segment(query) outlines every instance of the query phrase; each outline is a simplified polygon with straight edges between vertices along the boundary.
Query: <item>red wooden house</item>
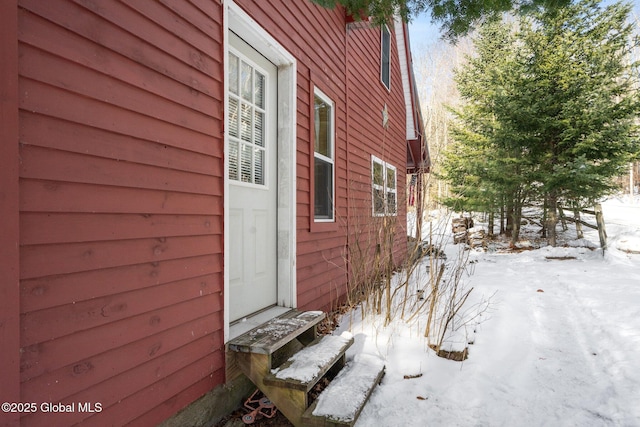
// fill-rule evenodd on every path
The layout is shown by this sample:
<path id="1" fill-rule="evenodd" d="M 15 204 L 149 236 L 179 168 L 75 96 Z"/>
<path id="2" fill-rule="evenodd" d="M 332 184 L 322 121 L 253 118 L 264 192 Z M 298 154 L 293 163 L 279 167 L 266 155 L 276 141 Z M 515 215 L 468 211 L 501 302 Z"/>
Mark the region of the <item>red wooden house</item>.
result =
<path id="1" fill-rule="evenodd" d="M 122 1 L 104 0 L 4 0 L 0 12 L 0 401 L 36 404 L 0 414 L 0 425 L 156 425 L 199 399 L 208 399 L 215 406 L 236 381 L 225 361 L 225 345 L 261 312 L 260 322 L 291 308 L 328 311 L 345 291 L 348 277 L 348 249 L 356 227 L 372 218 L 391 217 L 405 223 L 405 173 L 427 170 L 428 158 L 421 131 L 405 24 L 396 21 L 383 28 L 349 20 L 342 9 L 326 10 L 306 0 L 251 1 L 247 0 Z M 406 232 L 399 230 L 392 241 L 399 261 L 406 251 Z"/>

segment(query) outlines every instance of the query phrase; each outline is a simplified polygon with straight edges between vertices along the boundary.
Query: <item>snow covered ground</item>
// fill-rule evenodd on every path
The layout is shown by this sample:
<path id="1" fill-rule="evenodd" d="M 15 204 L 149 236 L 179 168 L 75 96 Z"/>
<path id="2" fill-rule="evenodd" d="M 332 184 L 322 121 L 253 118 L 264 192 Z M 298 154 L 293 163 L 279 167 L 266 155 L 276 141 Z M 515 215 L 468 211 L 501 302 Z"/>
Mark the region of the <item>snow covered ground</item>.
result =
<path id="1" fill-rule="evenodd" d="M 424 326 L 410 326 L 398 321 L 382 328 L 382 319 L 362 318 L 356 313 L 345 315 L 336 334 L 349 329 L 356 339 L 347 355 L 368 354 L 382 358 L 386 364 L 386 375 L 363 411 L 356 425 L 360 427 L 379 426 L 640 426 L 640 255 L 628 252 L 640 252 L 640 200 L 618 198 L 603 203 L 609 248 L 604 255 L 600 249 L 573 247 L 571 231 L 562 237 L 570 246 L 555 248 L 546 247 L 514 253 L 505 253 L 494 248 L 486 252 L 472 252 L 470 258 L 475 268 L 474 274 L 465 279 L 473 288 L 473 303 L 491 297 L 490 307 L 482 313 L 482 319 L 469 334 L 469 358 L 463 362 L 450 361 L 436 356 L 422 337 Z M 595 230 L 585 229 L 585 239 L 597 248 L 600 243 Z M 458 250 L 458 246 L 447 245 L 450 260 Z"/>

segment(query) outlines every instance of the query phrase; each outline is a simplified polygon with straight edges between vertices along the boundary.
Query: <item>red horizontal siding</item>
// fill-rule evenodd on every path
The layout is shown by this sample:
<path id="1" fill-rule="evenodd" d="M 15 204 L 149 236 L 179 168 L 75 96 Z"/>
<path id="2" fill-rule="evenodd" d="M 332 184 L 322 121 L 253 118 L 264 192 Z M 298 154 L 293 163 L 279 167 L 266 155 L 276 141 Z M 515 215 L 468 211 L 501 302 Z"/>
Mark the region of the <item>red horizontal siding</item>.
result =
<path id="1" fill-rule="evenodd" d="M 221 176 L 221 171 L 211 170 L 212 156 L 169 145 L 167 140 L 157 139 L 143 139 L 124 134 L 120 134 L 86 125 L 64 121 L 51 117 L 23 112 L 20 117 L 21 127 L 20 139 L 22 143 L 37 146 L 121 161 L 133 162 L 175 170 L 195 172 L 203 174 Z"/>
<path id="2" fill-rule="evenodd" d="M 215 197 L 171 191 L 120 187 L 95 184 L 76 183 L 44 180 L 24 179 L 21 184 L 23 191 L 20 200 L 20 208 L 22 212 L 59 212 L 92 213 L 96 212 L 109 213 L 121 213 L 125 212 L 148 215 L 202 215 L 211 214 L 219 216 L 223 214 L 222 194 L 215 194 Z M 215 190 L 222 186 L 217 184 Z"/>
<path id="3" fill-rule="evenodd" d="M 59 401 L 65 398 L 76 394 L 115 375 L 127 372 L 137 366 L 140 360 L 150 360 L 187 345 L 191 341 L 199 339 L 221 328 L 221 320 L 208 315 L 185 323 L 159 333 L 117 348 L 104 352 L 45 373 L 25 383 L 23 390 L 24 399 L 30 401 L 37 399 L 42 390 L 46 390 L 47 396 L 51 401 Z"/>
<path id="4" fill-rule="evenodd" d="M 120 294 L 107 296 L 41 310 L 23 315 L 22 324 L 22 341 L 24 345 L 31 345 L 86 330 L 176 304 L 216 293 L 219 295 L 223 290 L 216 281 L 220 280 L 220 276 L 214 275 L 206 275 Z M 38 326 L 47 324 L 47 329 Z"/>
<path id="5" fill-rule="evenodd" d="M 217 121 L 212 121 L 212 128 L 208 135 L 174 125 L 137 112 L 125 110 L 99 100 L 82 98 L 78 95 L 66 90 L 28 79 L 21 79 L 21 91 L 25 94 L 21 99 L 21 106 L 23 110 L 67 121 L 86 124 L 96 128 L 103 129 L 116 133 L 154 141 L 158 143 L 211 155 L 220 155 L 221 147 L 209 143 L 211 136 L 221 135 L 221 124 Z M 83 104 L 83 108 L 76 107 Z"/>
<path id="6" fill-rule="evenodd" d="M 380 81 L 380 27 L 354 29 L 349 32 L 348 43 L 349 72 L 347 76 L 349 111 L 348 137 L 349 141 L 349 182 L 354 184 L 349 187 L 350 211 L 350 246 L 355 250 L 357 241 L 364 252 L 360 255 L 352 254 L 349 262 L 363 264 L 367 264 L 367 259 L 380 241 L 381 218 L 372 218 L 371 156 L 373 155 L 397 168 L 397 199 L 398 211 L 397 216 L 391 217 L 394 229 L 393 258 L 396 263 L 401 263 L 406 253 L 406 203 L 405 199 L 406 131 L 406 120 L 403 90 L 394 30 L 390 27 L 391 37 L 391 89 L 387 90 Z M 382 112 L 386 105 L 390 120 L 386 129 L 382 125 Z"/>
<path id="7" fill-rule="evenodd" d="M 167 2 L 133 3 L 85 0 L 50 2 L 23 0 L 18 14 L 20 91 L 20 245 L 21 373 L 23 398 L 38 402 L 101 402 L 104 410 L 97 414 L 36 414 L 21 418 L 24 426 L 65 425 L 83 421 L 92 425 L 123 425 L 163 407 L 151 419 L 160 421 L 223 381 L 224 362 L 223 351 L 223 61 L 222 5 Z"/>
<path id="8" fill-rule="evenodd" d="M 194 341 L 179 349 L 155 358 L 137 367 L 135 371 L 115 376 L 96 386 L 64 399 L 63 402 L 101 402 L 106 410 L 94 415 L 77 411 L 69 414 L 50 414 L 39 412 L 22 420 L 24 426 L 57 425 L 71 425 L 86 419 L 88 424 L 95 426 L 125 425 L 143 413 L 156 406 L 158 401 L 164 401 L 173 397 L 172 390 L 181 390 L 212 375 L 224 365 L 224 354 L 221 348 L 215 352 L 211 352 L 212 343 L 221 339 L 213 334 Z M 130 395 L 131 390 L 140 390 Z M 206 357 L 200 356 L 207 353 Z"/>
<path id="9" fill-rule="evenodd" d="M 48 245 L 25 246 L 21 248 L 21 279 L 29 279 L 60 274 L 64 274 L 130 265 L 141 264 L 173 259 L 180 259 L 222 252 L 222 242 L 221 236 L 205 236 L 169 237 L 159 236 L 153 239 L 148 239 Z"/>
<path id="10" fill-rule="evenodd" d="M 38 343 L 23 343 L 22 372 L 22 379 L 25 381 L 47 372 L 87 359 L 99 354 L 137 341 L 195 319 L 214 313 L 222 308 L 222 297 L 218 294 L 210 294 L 199 298 L 183 302 L 128 318 L 108 323 L 95 328 L 81 331 L 52 340 Z M 70 353 L 69 349 L 75 350 Z"/>
<path id="11" fill-rule="evenodd" d="M 66 304 L 70 301 L 78 302 L 144 288 L 173 282 L 182 279 L 222 273 L 221 255 L 206 254 L 201 256 L 166 260 L 104 269 L 94 270 L 70 274 L 47 276 L 21 281 L 21 306 L 24 312 L 31 312 Z M 86 286 L 89 282 L 93 286 Z"/>
<path id="12" fill-rule="evenodd" d="M 151 238 L 159 236 L 168 237 L 222 234 L 222 226 L 213 215 L 193 215 L 107 214 L 109 213 L 88 215 L 84 213 L 38 213 L 24 213 L 21 217 L 21 226 L 25 231 L 22 236 L 22 245 L 34 245 L 115 240 L 123 240 Z"/>
<path id="13" fill-rule="evenodd" d="M 20 152 L 23 161 L 20 169 L 21 177 L 27 178 L 65 182 L 72 182 L 164 190 L 180 192 L 190 192 L 202 194 L 218 195 L 220 185 L 218 178 L 202 174 L 171 170 L 164 168 L 95 157 L 26 145 L 22 145 Z"/>

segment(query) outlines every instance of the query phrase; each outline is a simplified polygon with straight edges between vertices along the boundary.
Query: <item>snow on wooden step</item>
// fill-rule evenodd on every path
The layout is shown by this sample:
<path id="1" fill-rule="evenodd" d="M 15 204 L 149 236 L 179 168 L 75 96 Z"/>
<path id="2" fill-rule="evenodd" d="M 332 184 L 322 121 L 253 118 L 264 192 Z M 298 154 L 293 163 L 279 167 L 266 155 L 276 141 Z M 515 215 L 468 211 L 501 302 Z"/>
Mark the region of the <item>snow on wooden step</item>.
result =
<path id="1" fill-rule="evenodd" d="M 316 344 L 306 347 L 295 354 L 280 368 L 273 369 L 271 372 L 277 379 L 299 381 L 303 383 L 308 383 L 316 379 L 320 373 L 339 357 L 350 344 L 353 339 L 350 333 L 346 332 L 339 336 L 325 336 Z"/>
<path id="2" fill-rule="evenodd" d="M 361 354 L 345 366 L 318 398 L 312 414 L 318 417 L 325 417 L 348 424 L 356 418 L 376 383 L 380 380 L 384 369 L 384 361 L 374 356 Z"/>
<path id="3" fill-rule="evenodd" d="M 267 354 L 271 354 L 307 330 L 313 327 L 325 318 L 325 314 L 320 311 L 314 311 L 300 312 L 291 310 L 235 338 L 229 342 L 229 349 L 233 351 Z"/>

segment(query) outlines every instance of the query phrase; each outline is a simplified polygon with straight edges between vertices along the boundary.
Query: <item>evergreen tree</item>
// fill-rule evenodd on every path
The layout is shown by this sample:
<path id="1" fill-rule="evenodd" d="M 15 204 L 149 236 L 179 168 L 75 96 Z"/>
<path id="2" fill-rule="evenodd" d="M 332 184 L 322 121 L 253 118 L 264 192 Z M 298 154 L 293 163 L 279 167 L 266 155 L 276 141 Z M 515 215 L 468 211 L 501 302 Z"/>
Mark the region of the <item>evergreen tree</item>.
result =
<path id="1" fill-rule="evenodd" d="M 514 11 L 520 13 L 527 13 L 539 7 L 553 8 L 562 7 L 570 3 L 570 0 L 310 0 L 313 2 L 327 8 L 333 8 L 339 5 L 345 8 L 348 13 L 356 18 L 360 17 L 363 11 L 367 16 L 371 16 L 376 24 L 388 23 L 397 13 L 406 21 L 422 13 L 429 12 L 434 23 L 439 23 L 445 36 L 450 39 L 454 40 L 469 33 L 478 23 L 494 18 L 507 11 Z"/>
<path id="2" fill-rule="evenodd" d="M 498 120 L 509 124 L 516 138 L 524 142 L 531 156 L 539 164 L 529 179 L 540 184 L 540 190 L 548 210 L 546 227 L 550 244 L 556 245 L 557 204 L 561 202 L 575 206 L 593 202 L 615 189 L 613 178 L 622 174 L 632 156 L 637 153 L 638 142 L 634 121 L 640 110 L 638 91 L 634 88 L 637 78 L 635 64 L 629 64 L 632 27 L 627 21 L 631 6 L 619 3 L 601 8 L 595 0 L 585 0 L 561 9 L 543 10 L 532 17 L 521 19 L 521 29 L 517 37 L 519 41 L 518 63 L 523 72 L 514 73 L 514 92 L 495 109 Z"/>
<path id="3" fill-rule="evenodd" d="M 502 195 L 515 223 L 519 223 L 519 211 L 524 201 L 530 199 L 548 207 L 547 226 L 549 244 L 556 245 L 557 203 L 577 207 L 592 203 L 615 188 L 613 178 L 623 173 L 632 157 L 638 154 L 637 128 L 634 123 L 640 111 L 640 97 L 637 90 L 637 65 L 629 62 L 632 27 L 627 22 L 630 6 L 618 3 L 602 8 L 593 0 L 584 0 L 561 9 L 544 9 L 520 20 L 519 30 L 510 37 L 503 36 L 490 26 L 481 31 L 476 43 L 479 55 L 457 74 L 459 87 L 466 103 L 458 115 L 458 126 L 454 134 L 457 141 L 457 153 L 450 154 L 447 177 L 458 186 L 461 201 L 466 202 L 477 193 L 459 184 L 466 181 L 479 188 L 491 188 L 494 196 Z M 478 168 L 480 160 L 485 162 L 484 168 Z M 467 174 L 463 177 L 453 177 L 455 173 Z"/>
<path id="4" fill-rule="evenodd" d="M 455 78 L 463 103 L 461 108 L 454 111 L 456 119 L 452 126 L 452 136 L 455 141 L 446 152 L 444 166 L 444 177 L 454 185 L 454 197 L 443 201 L 447 205 L 457 210 L 478 211 L 491 213 L 505 212 L 507 216 L 507 229 L 514 242 L 518 239 L 521 209 L 529 194 L 529 184 L 523 171 L 530 167 L 531 162 L 525 151 L 518 145 L 509 129 L 509 124 L 498 121 L 496 117 L 496 108 L 513 91 L 511 74 L 517 65 L 515 61 L 515 45 L 512 28 L 498 21 L 483 25 L 474 43 L 478 55 L 468 58 L 467 64 L 456 72 Z"/>

